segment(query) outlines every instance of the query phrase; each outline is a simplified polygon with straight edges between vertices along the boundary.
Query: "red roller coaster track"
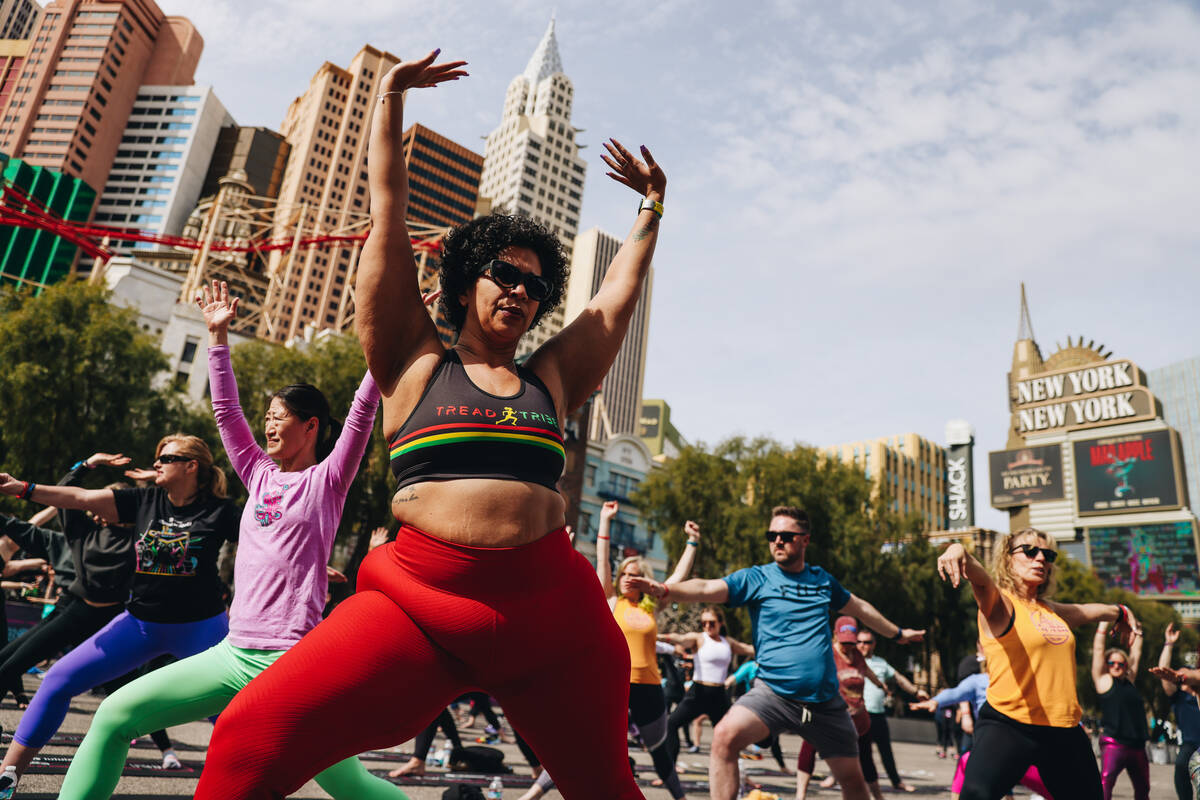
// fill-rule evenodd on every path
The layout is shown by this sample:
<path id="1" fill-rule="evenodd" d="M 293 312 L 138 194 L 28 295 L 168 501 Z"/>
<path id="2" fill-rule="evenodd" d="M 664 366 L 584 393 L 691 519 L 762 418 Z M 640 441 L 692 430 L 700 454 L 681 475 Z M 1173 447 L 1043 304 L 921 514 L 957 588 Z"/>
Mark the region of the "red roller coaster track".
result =
<path id="1" fill-rule="evenodd" d="M 205 245 L 201 240 L 186 237 L 165 235 L 139 230 L 67 221 L 22 190 L 5 180 L 0 186 L 0 226 L 6 226 L 44 230 L 78 246 L 82 252 L 91 257 L 106 261 L 115 254 L 105 246 L 105 240 L 131 241 L 158 244 L 197 251 Z M 315 247 L 324 249 L 361 243 L 367 238 L 367 231 L 353 234 L 316 234 L 300 238 L 290 237 L 275 239 L 241 240 L 213 240 L 209 245 L 209 250 L 219 252 L 264 252 Z M 413 238 L 414 249 L 433 251 L 440 249 L 440 243 Z"/>

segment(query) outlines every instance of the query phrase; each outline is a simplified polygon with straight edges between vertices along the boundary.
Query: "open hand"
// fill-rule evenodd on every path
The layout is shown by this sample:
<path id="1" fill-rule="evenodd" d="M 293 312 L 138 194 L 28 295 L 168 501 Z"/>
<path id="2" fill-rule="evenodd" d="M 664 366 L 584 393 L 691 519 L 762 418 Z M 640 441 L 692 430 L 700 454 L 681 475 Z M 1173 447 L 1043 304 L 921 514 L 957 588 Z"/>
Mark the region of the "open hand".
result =
<path id="1" fill-rule="evenodd" d="M 374 529 L 369 537 L 368 552 L 387 543 L 389 538 L 389 534 L 388 527 L 381 526 Z"/>
<path id="2" fill-rule="evenodd" d="M 381 85 L 383 92 L 402 92 L 412 88 L 421 88 L 432 87 L 444 82 L 453 81 L 469 74 L 460 68 L 466 65 L 467 61 L 455 61 L 438 64 L 433 63 L 441 52 L 440 48 L 432 51 L 421 59 L 401 62 L 395 65 L 382 79 Z"/>
<path id="3" fill-rule="evenodd" d="M 1165 644 L 1173 646 L 1178 642 L 1181 634 L 1181 630 L 1173 620 L 1168 625 L 1165 631 Z"/>
<path id="4" fill-rule="evenodd" d="M 629 187 L 642 196 L 655 200 L 662 201 L 665 192 L 666 179 L 661 167 L 657 164 L 647 147 L 641 145 L 640 152 L 645 161 L 639 160 L 614 138 L 603 144 L 609 153 L 600 155 L 611 171 L 606 174 L 613 179 Z"/>
<path id="5" fill-rule="evenodd" d="M 901 628 L 901 635 L 897 642 L 899 644 L 905 644 L 922 641 L 926 632 L 924 629 L 919 630 L 913 629 Z"/>
<path id="6" fill-rule="evenodd" d="M 329 583 L 343 584 L 348 582 L 348 579 L 346 575 L 333 567 L 327 565 L 326 568 L 327 578 Z"/>
<path id="7" fill-rule="evenodd" d="M 131 459 L 121 454 L 113 454 L 98 452 L 87 458 L 85 463 L 90 467 L 103 466 L 123 466 L 130 463 Z"/>
<path id="8" fill-rule="evenodd" d="M 149 468 L 132 468 L 124 471 L 124 475 L 134 481 L 153 481 L 157 476 L 157 470 Z"/>
<path id="9" fill-rule="evenodd" d="M 931 699 L 927 699 L 915 702 L 909 702 L 909 710 L 922 710 L 932 712 L 936 711 L 937 707 L 937 703 Z"/>
<path id="10" fill-rule="evenodd" d="M 239 299 L 235 297 L 230 299 L 227 282 L 213 280 L 211 287 L 205 285 L 197 297 L 197 303 L 202 312 L 209 332 L 227 331 L 229 325 L 236 316 Z"/>
<path id="11" fill-rule="evenodd" d="M 15 496 L 19 496 L 26 486 L 25 482 L 16 479 L 12 476 L 6 473 L 0 473 L 0 494 Z"/>
<path id="12" fill-rule="evenodd" d="M 668 592 L 667 586 L 660 582 L 645 577 L 637 576 L 621 576 L 626 580 L 631 588 L 658 599 L 665 597 Z"/>
<path id="13" fill-rule="evenodd" d="M 1141 625 L 1127 606 L 1121 605 L 1125 613 L 1111 628 L 1109 635 L 1115 638 L 1127 648 L 1131 647 L 1135 637 L 1143 634 Z"/>
<path id="14" fill-rule="evenodd" d="M 938 574 L 944 580 L 949 580 L 953 586 L 957 588 L 965 576 L 968 556 L 962 544 L 957 542 L 951 544 L 939 557 L 937 561 Z"/>

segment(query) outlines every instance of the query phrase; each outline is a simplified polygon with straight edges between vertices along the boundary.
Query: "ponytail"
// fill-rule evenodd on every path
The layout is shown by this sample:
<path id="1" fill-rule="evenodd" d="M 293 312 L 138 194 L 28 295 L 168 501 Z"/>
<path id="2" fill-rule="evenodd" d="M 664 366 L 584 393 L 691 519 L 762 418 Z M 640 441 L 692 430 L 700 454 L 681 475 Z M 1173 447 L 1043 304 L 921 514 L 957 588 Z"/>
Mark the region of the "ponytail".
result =
<path id="1" fill-rule="evenodd" d="M 323 461 L 332 451 L 342 431 L 342 423 L 331 416 L 329 403 L 321 391 L 310 384 L 292 384 L 279 389 L 272 397 L 280 399 L 290 412 L 303 421 L 317 418 L 318 428 L 315 446 L 315 454 L 318 462 Z"/>

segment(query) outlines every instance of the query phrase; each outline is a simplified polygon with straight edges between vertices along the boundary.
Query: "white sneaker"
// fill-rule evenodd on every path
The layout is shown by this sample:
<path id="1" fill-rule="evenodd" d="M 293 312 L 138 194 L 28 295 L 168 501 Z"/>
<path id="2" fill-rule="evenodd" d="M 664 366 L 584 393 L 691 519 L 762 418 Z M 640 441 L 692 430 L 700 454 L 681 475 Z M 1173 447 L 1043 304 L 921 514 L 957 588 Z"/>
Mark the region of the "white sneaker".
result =
<path id="1" fill-rule="evenodd" d="M 6 768 L 0 776 L 0 800 L 9 800 L 14 797 L 19 779 L 14 765 Z"/>
<path id="2" fill-rule="evenodd" d="M 172 750 L 163 751 L 162 760 L 162 768 L 168 770 L 179 770 L 183 769 L 183 765 L 176 753 Z M 0 800 L 3 800 L 1 794 Z"/>

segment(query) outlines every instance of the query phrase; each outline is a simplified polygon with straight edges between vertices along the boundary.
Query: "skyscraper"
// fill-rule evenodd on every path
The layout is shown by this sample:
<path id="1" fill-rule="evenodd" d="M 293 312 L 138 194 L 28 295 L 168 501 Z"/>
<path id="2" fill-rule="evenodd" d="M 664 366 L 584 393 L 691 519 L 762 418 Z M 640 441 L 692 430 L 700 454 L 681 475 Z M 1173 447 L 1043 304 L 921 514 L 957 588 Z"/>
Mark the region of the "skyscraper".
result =
<path id="1" fill-rule="evenodd" d="M 414 123 L 403 134 L 403 149 L 409 177 L 409 196 L 408 219 L 433 225 L 454 226 L 468 221 L 475 216 L 478 199 L 483 157 L 422 125 Z"/>
<path id="2" fill-rule="evenodd" d="M 480 194 L 490 199 L 496 212 L 529 216 L 546 225 L 561 238 L 566 248 L 572 248 L 578 228 L 586 162 L 580 157 L 575 138 L 577 131 L 570 123 L 574 86 L 564 73 L 555 35 L 555 23 L 553 18 L 523 73 L 516 76 L 508 86 L 500 125 L 487 137 Z M 529 354 L 564 326 L 564 310 L 560 309 L 542 320 L 539 327 L 525 335 L 517 355 Z"/>
<path id="3" fill-rule="evenodd" d="M 298 224 L 308 234 L 365 229 L 369 220 L 366 156 L 370 123 L 382 77 L 399 59 L 394 55 L 366 45 L 355 56 L 347 69 L 325 61 L 311 80 L 306 92 L 291 102 L 280 130 L 292 149 L 282 180 L 276 221 L 283 229 Z M 319 328 L 338 327 L 346 321 L 351 300 L 346 290 L 356 264 L 359 246 L 337 248 L 308 248 L 291 257 L 286 251 L 272 252 L 268 268 L 269 280 L 264 323 L 258 335 L 274 341 L 287 341 L 302 333 L 307 326 Z"/>
<path id="4" fill-rule="evenodd" d="M 947 524 L 947 462 L 945 449 L 933 442 L 914 433 L 899 435 L 837 445 L 821 448 L 824 453 L 845 463 L 858 466 L 873 484 L 876 492 L 886 492 L 891 498 L 891 508 L 901 514 L 916 513 L 922 517 L 925 531 L 943 530 Z"/>
<path id="5" fill-rule="evenodd" d="M 30 49 L 8 107 L 0 123 L 0 151 L 81 179 L 97 190 L 103 189 L 140 88 L 144 85 L 190 85 L 204 43 L 188 19 L 164 16 L 153 0 L 55 0 L 48 5 L 34 31 Z"/>
<path id="6" fill-rule="evenodd" d="M 640 418 L 653 277 L 652 267 L 634 311 L 627 334 L 613 364 L 602 383 L 598 400 L 593 406 L 590 422 L 589 439 L 604 441 L 618 434 L 640 435 Z M 623 242 L 598 228 L 592 228 L 575 238 L 565 305 L 565 324 L 569 324 L 579 314 L 598 291 L 611 263 Z"/>
<path id="7" fill-rule="evenodd" d="M 219 187 L 218 182 L 235 170 L 240 170 L 253 195 L 274 198 L 278 196 L 283 173 L 286 166 L 290 147 L 282 135 L 265 127 L 244 127 L 232 125 L 221 128 L 200 195 L 204 199 L 216 194 Z"/>
<path id="8" fill-rule="evenodd" d="M 28 39 L 39 19 L 42 11 L 42 7 L 32 0 L 0 0 L 0 39 L 11 40 Z"/>
<path id="9" fill-rule="evenodd" d="M 107 182 L 99 200 L 94 218 L 97 223 L 168 235 L 178 235 L 199 200 L 204 179 L 221 129 L 234 124 L 231 116 L 208 86 L 142 86 L 130 114 Z M 128 254 L 138 247 L 151 247 L 145 243 L 113 241 L 109 247 L 121 254 Z"/>
<path id="10" fill-rule="evenodd" d="M 1194 357 L 1147 372 L 1148 386 L 1163 403 L 1165 422 L 1179 432 L 1186 480 L 1189 506 L 1194 513 L 1200 509 L 1200 357 Z"/>

